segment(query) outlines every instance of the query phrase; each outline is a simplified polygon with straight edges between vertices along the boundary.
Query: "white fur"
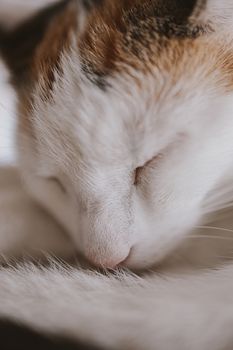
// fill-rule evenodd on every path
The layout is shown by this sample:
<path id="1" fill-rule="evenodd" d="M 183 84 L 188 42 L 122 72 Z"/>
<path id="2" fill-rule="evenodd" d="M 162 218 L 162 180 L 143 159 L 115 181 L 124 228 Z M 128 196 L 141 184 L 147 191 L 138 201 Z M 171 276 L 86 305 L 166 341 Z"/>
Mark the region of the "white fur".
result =
<path id="1" fill-rule="evenodd" d="M 197 224 L 205 213 L 203 207 L 209 192 L 219 185 L 226 173 L 232 169 L 233 149 L 233 94 L 224 94 L 214 81 L 215 76 L 207 78 L 205 74 L 206 65 L 201 64 L 191 76 L 184 70 L 176 85 L 170 87 L 170 77 L 162 76 L 157 78 L 138 76 L 143 87 L 138 90 L 128 76 L 121 80 L 116 77 L 111 81 L 112 87 L 108 92 L 101 91 L 86 80 L 79 70 L 78 52 L 74 51 L 63 57 L 64 76 L 60 78 L 54 90 L 52 103 L 45 103 L 39 98 L 35 99 L 34 116 L 35 131 L 37 135 L 36 153 L 32 151 L 30 135 L 24 135 L 20 142 L 22 171 L 25 181 L 34 197 L 45 205 L 71 234 L 78 249 L 96 264 L 111 267 L 121 262 L 129 255 L 125 265 L 132 268 L 144 268 L 160 260 Z M 133 186 L 135 169 L 154 157 L 156 158 L 143 171 L 141 185 Z M 67 191 L 65 194 L 46 178 L 55 177 L 60 179 Z M 198 86 L 198 91 L 193 93 L 193 86 Z M 160 100 L 150 98 L 160 94 Z M 181 97 L 177 97 L 178 90 Z"/>
<path id="2" fill-rule="evenodd" d="M 32 194 L 50 210 L 70 233 L 78 249 L 97 263 L 105 265 L 124 259 L 131 247 L 135 245 L 126 266 L 145 267 L 161 259 L 186 235 L 186 239 L 157 270 L 161 275 L 154 272 L 147 276 L 139 277 L 122 272 L 107 276 L 76 269 L 58 267 L 52 264 L 52 269 L 38 269 L 32 266 L 26 266 L 16 269 L 1 269 L 0 275 L 0 314 L 44 331 L 62 334 L 96 343 L 110 349 L 126 348 L 152 350 L 224 350 L 233 348 L 233 301 L 232 264 L 224 262 L 224 258 L 232 258 L 232 209 L 233 95 L 224 95 L 215 85 L 211 94 L 206 93 L 209 85 L 202 78 L 203 69 L 198 70 L 192 80 L 180 80 L 171 92 L 166 93 L 166 103 L 147 105 L 151 94 L 156 94 L 162 79 L 155 84 L 148 79 L 143 92 L 133 88 L 130 94 L 124 93 L 128 88 L 123 81 L 115 78 L 112 82 L 114 88 L 106 95 L 92 87 L 83 76 L 77 87 L 79 63 L 74 51 L 70 57 L 64 56 L 65 73 L 54 91 L 54 102 L 45 104 L 38 98 L 33 113 L 39 141 L 36 152 L 29 152 L 28 139 L 21 139 L 20 144 L 24 151 L 21 157 L 24 178 Z M 27 247 L 29 251 L 36 243 L 35 236 L 31 236 L 32 218 L 38 212 L 25 193 L 17 179 L 16 185 L 24 196 L 16 201 L 16 213 L 21 218 L 25 230 L 31 239 Z M 133 170 L 158 154 L 164 154 L 155 160 L 150 169 L 145 169 L 144 182 L 137 190 L 132 187 Z M 12 201 L 7 207 L 4 195 L 1 223 L 8 222 L 12 212 Z M 45 178 L 57 175 L 67 189 L 67 195 Z M 58 231 L 38 217 L 44 228 L 38 230 L 46 234 Z M 187 235 L 195 225 L 201 225 L 200 217 L 208 215 L 204 222 L 209 225 Z M 175 101 L 173 95 L 182 88 L 186 91 L 186 97 Z M 132 128 L 143 114 L 146 122 L 141 129 Z M 202 267 L 219 267 L 220 263 L 226 265 L 217 271 L 207 270 L 203 272 Z M 27 209 L 21 214 L 22 203 L 29 201 L 30 213 Z M 192 94 L 193 82 L 198 82 L 198 94 Z M 18 227 L 14 222 L 11 229 L 18 235 Z M 57 235 L 58 254 L 60 255 L 60 239 Z M 10 192 L 14 202 L 17 191 Z M 132 201 L 129 205 L 129 191 L 132 191 Z M 12 248 L 8 247 L 4 252 L 7 256 Z M 214 211 L 227 208 L 223 213 Z M 1 249 L 6 244 L 3 238 Z M 47 245 L 47 237 L 43 244 Z"/>
<path id="3" fill-rule="evenodd" d="M 117 272 L 113 275 L 104 276 L 93 272 L 62 266 L 52 261 L 51 268 L 37 268 L 32 265 L 1 269 L 0 274 L 0 301 L 0 316 L 22 323 L 41 331 L 67 336 L 76 339 L 80 339 L 104 346 L 108 349 L 151 349 L 166 350 L 171 348 L 176 350 L 216 350 L 231 349 L 233 343 L 232 334 L 233 318 L 232 299 L 233 291 L 232 278 L 233 268 L 222 260 L 218 261 L 219 253 L 223 256 L 232 255 L 232 238 L 219 242 L 218 234 L 214 240 L 212 230 L 208 233 L 201 233 L 206 235 L 206 241 L 201 238 L 194 243 L 179 250 L 171 260 L 171 265 L 161 267 L 158 272 L 141 277 L 124 272 Z M 54 229 L 35 207 L 24 193 L 19 199 L 20 184 L 13 170 L 1 171 L 1 239 L 4 239 L 4 223 L 11 224 L 10 232 L 17 242 L 12 242 L 12 247 L 18 247 L 22 251 L 21 243 L 25 244 L 24 238 L 27 233 L 25 251 L 35 255 L 40 249 L 45 236 L 44 244 L 48 244 L 46 236 L 52 234 L 51 249 L 59 244 L 64 248 L 65 242 L 58 232 L 58 228 Z M 223 220 L 211 225 L 232 227 L 232 211 L 230 211 Z M 213 267 L 216 262 L 226 265 L 217 271 L 198 269 L 198 263 L 202 267 L 208 263 Z M 15 223 L 20 219 L 23 234 L 21 240 L 19 234 L 19 225 Z M 53 252 L 59 256 L 65 251 L 60 248 Z M 3 251 L 8 257 L 12 249 Z M 2 252 L 6 240 L 2 240 L 1 245 Z M 220 235 L 224 240 L 224 231 Z M 38 247 L 38 236 L 41 242 Z"/>
<path id="4" fill-rule="evenodd" d="M 71 244 L 57 224 L 50 218 L 48 214 L 34 203 L 27 195 L 22 185 L 18 174 L 15 168 L 17 162 L 15 153 L 15 135 L 17 119 L 16 116 L 16 106 L 17 100 L 16 95 L 9 82 L 10 75 L 2 61 L 0 61 L 0 160 L 0 250 L 0 261 L 7 260 L 11 258 L 22 258 L 22 256 L 44 257 L 49 254 L 63 258 L 70 257 L 75 253 Z"/>
<path id="5" fill-rule="evenodd" d="M 171 349 L 176 350 L 219 350 L 232 349 L 233 343 L 232 327 L 233 323 L 233 298 L 232 267 L 226 267 L 217 271 L 195 274 L 170 276 L 165 274 L 161 277 L 155 276 L 141 279 L 137 277 L 124 274 L 117 277 L 106 277 L 74 269 L 59 269 L 55 267 L 50 270 L 41 270 L 34 268 L 24 268 L 16 270 L 5 269 L 0 272 L 0 299 L 5 301 L 0 305 L 1 315 L 24 323 L 36 329 L 84 340 L 104 346 L 108 349 L 163 350 Z"/>

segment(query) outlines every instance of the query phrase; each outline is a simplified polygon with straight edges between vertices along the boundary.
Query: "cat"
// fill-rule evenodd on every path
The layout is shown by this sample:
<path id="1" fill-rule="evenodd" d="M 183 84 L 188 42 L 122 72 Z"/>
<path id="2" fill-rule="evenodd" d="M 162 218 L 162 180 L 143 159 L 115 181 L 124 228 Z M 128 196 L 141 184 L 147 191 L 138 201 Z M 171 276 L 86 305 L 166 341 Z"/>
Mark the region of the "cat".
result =
<path id="1" fill-rule="evenodd" d="M 127 268 L 136 271 L 150 268 L 165 259 L 195 227 L 205 222 L 207 216 L 232 205 L 232 155 L 233 149 L 232 86 L 232 32 L 233 5 L 230 0 L 218 1 L 103 0 L 97 1 L 61 1 L 13 29 L 1 29 L 1 53 L 11 71 L 13 83 L 19 94 L 17 145 L 20 174 L 30 196 L 47 209 L 70 236 L 77 251 L 82 254 L 95 266 L 108 269 Z M 232 328 L 233 323 L 232 296 L 232 265 L 222 267 L 217 271 L 166 272 L 160 277 L 155 273 L 139 276 L 117 270 L 114 275 L 92 273 L 73 268 L 57 267 L 52 264 L 51 268 L 38 268 L 29 265 L 16 269 L 1 269 L 0 274 L 2 303 L 0 314 L 49 333 L 61 333 L 77 339 L 86 340 L 109 349 L 231 349 L 233 345 Z"/>

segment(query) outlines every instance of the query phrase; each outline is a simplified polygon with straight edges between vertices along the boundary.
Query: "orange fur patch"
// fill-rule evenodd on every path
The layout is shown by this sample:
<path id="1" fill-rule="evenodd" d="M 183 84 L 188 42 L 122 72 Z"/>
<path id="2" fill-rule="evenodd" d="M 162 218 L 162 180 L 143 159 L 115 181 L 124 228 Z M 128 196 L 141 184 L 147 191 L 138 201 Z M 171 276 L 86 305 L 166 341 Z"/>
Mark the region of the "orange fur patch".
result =
<path id="1" fill-rule="evenodd" d="M 141 71 L 154 74 L 163 72 L 170 76 L 170 86 L 175 85 L 181 78 L 191 79 L 199 67 L 203 66 L 202 82 L 212 75 L 218 84 L 228 90 L 233 88 L 232 68 L 232 50 L 221 47 L 221 43 L 217 42 L 212 38 L 211 44 L 205 32 L 206 28 L 187 22 L 192 9 L 192 1 L 188 7 L 183 6 L 182 11 L 173 6 L 173 0 L 103 0 L 101 5 L 93 9 L 88 16 L 86 26 L 81 36 L 78 29 L 78 10 L 76 1 L 71 0 L 64 10 L 58 14 L 49 26 L 42 42 L 36 51 L 32 72 L 32 81 L 36 83 L 39 79 L 43 91 L 41 97 L 46 100 L 50 98 L 53 87 L 56 71 L 61 72 L 62 68 L 60 60 L 63 52 L 69 50 L 72 33 L 77 36 L 77 44 L 80 52 L 83 71 L 94 81 L 100 85 L 104 84 L 103 80 L 109 75 L 126 72 L 130 74 L 129 70 Z M 28 110 L 33 101 L 27 102 L 23 103 Z M 25 118 L 24 127 L 29 125 L 29 117 Z M 197 89 L 200 82 L 197 80 L 193 89 Z M 176 91 L 177 96 L 184 92 Z M 170 12 L 172 8 L 176 18 Z M 140 85 L 140 81 L 136 82 Z"/>
<path id="2" fill-rule="evenodd" d="M 188 1 L 180 0 L 180 6 L 177 8 L 177 2 L 168 0 L 164 1 L 160 0 L 134 0 L 129 1 L 123 0 L 116 1 L 108 0 L 104 0 L 101 6 L 92 11 L 89 17 L 85 32 L 80 43 L 80 48 L 83 68 L 93 80 L 101 81 L 104 77 L 113 72 L 117 72 L 122 71 L 122 66 L 147 71 L 161 53 L 169 44 L 173 40 L 179 39 L 181 41 L 187 38 L 194 39 L 203 34 L 204 28 L 189 22 L 188 19 L 192 12 L 195 1 L 189 0 Z"/>
<path id="3" fill-rule="evenodd" d="M 78 19 L 76 2 L 71 2 L 67 7 L 64 12 L 60 13 L 52 22 L 49 27 L 44 39 L 40 46 L 38 48 L 35 55 L 34 62 L 32 69 L 32 79 L 37 82 L 40 78 L 40 82 L 42 85 L 44 98 L 48 98 L 53 86 L 55 76 L 55 72 L 60 72 L 61 70 L 60 59 L 63 52 L 69 49 L 71 40 L 71 35 L 75 33 L 78 24 L 77 21 Z"/>

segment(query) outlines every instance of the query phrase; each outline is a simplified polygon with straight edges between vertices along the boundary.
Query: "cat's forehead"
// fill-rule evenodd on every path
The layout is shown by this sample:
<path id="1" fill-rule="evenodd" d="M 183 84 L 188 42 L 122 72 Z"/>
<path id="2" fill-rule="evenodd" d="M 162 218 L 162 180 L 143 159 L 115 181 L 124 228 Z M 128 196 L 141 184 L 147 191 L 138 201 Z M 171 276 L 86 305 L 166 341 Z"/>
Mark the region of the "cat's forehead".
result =
<path id="1" fill-rule="evenodd" d="M 46 155 L 50 149 L 52 158 L 61 161 L 67 160 L 70 165 L 79 164 L 83 162 L 91 164 L 104 164 L 112 167 L 116 165 L 136 167 L 142 165 L 167 145 L 177 133 L 182 132 L 197 110 L 199 104 L 198 99 L 203 97 L 203 89 L 205 85 L 205 75 L 201 69 L 193 74 L 182 69 L 183 64 L 171 74 L 171 68 L 165 70 L 156 65 L 150 72 L 133 69 L 107 76 L 105 87 L 100 86 L 81 73 L 77 69 L 79 59 L 75 51 L 64 57 L 63 63 L 63 74 L 53 91 L 52 100 L 45 105 L 39 101 L 38 112 L 34 121 L 38 135 L 38 142 L 46 146 L 42 149 Z"/>
<path id="2" fill-rule="evenodd" d="M 96 1 L 84 1 L 91 9 L 83 24 L 78 14 L 79 8 L 76 1 L 71 0 L 67 10 L 62 12 L 50 28 L 42 44 L 37 52 L 34 68 L 36 78 L 43 76 L 45 93 L 49 96 L 54 80 L 54 71 L 61 73 L 65 72 L 61 62 L 62 53 L 75 50 L 78 57 L 78 62 L 75 74 L 80 74 L 79 66 L 82 74 L 100 88 L 105 89 L 109 83 L 109 79 L 116 76 L 121 76 L 130 80 L 130 76 L 150 75 L 155 73 L 155 79 L 160 74 L 173 76 L 173 79 L 178 80 L 180 74 L 188 76 L 192 75 L 198 66 L 209 66 L 211 71 L 213 67 L 222 69 L 222 61 L 228 61 L 224 55 L 227 46 L 222 44 L 220 49 L 215 40 L 210 39 L 204 34 L 212 32 L 209 24 L 205 24 L 198 20 L 194 20 L 193 11 L 197 14 L 206 1 L 186 0 L 107 0 L 97 1 L 99 6 L 92 8 L 90 4 Z M 217 50 L 224 58 L 214 60 Z M 136 78 L 135 83 L 143 85 L 141 80 Z M 213 62 L 209 60 L 209 55 L 213 56 Z"/>
<path id="3" fill-rule="evenodd" d="M 102 5 L 90 14 L 88 21 L 83 34 L 79 40 L 78 39 L 83 71 L 93 80 L 103 85 L 105 77 L 111 74 L 115 71 L 120 72 L 126 66 L 144 70 L 148 69 L 159 60 L 164 51 L 168 52 L 174 49 L 176 45 L 182 47 L 182 41 L 193 41 L 204 33 L 208 28 L 200 24 L 194 24 L 189 19 L 195 5 L 196 1 L 191 0 L 185 1 L 162 1 L 158 0 L 150 1 L 126 1 L 122 0 L 118 2 L 114 1 L 103 1 Z"/>
<path id="4" fill-rule="evenodd" d="M 154 153 L 162 146 L 159 140 L 167 141 L 172 132 L 176 132 L 181 124 L 191 118 L 202 100 L 208 96 L 209 92 L 217 95 L 220 87 L 226 89 L 233 85 L 230 71 L 232 71 L 231 49 L 217 40 L 205 35 L 206 28 L 189 20 L 189 15 L 192 10 L 192 1 L 153 0 L 149 1 L 121 1 L 104 0 L 102 6 L 91 12 L 80 36 L 73 7 L 55 23 L 38 52 L 37 61 L 38 76 L 42 76 L 40 91 L 35 108 L 38 112 L 33 121 L 39 125 L 37 131 L 44 130 L 38 141 L 49 147 L 57 160 L 62 153 L 72 161 L 74 154 L 86 158 L 106 159 L 108 163 L 123 162 L 124 158 L 130 158 L 133 153 L 137 155 L 137 149 L 153 149 Z M 150 153 L 145 159 L 150 158 Z"/>

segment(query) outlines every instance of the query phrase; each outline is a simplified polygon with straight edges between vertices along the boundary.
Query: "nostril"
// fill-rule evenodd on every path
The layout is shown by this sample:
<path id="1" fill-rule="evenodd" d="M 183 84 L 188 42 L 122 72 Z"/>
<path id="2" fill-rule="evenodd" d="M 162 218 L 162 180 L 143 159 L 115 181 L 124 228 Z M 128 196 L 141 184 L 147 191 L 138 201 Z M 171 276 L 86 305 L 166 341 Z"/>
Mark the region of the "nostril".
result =
<path id="1" fill-rule="evenodd" d="M 92 254 L 87 254 L 87 257 L 89 261 L 97 267 L 99 267 L 109 269 L 115 269 L 120 266 L 123 266 L 125 261 L 127 260 L 130 254 L 130 249 L 124 249 L 118 253 L 106 254 Z"/>

